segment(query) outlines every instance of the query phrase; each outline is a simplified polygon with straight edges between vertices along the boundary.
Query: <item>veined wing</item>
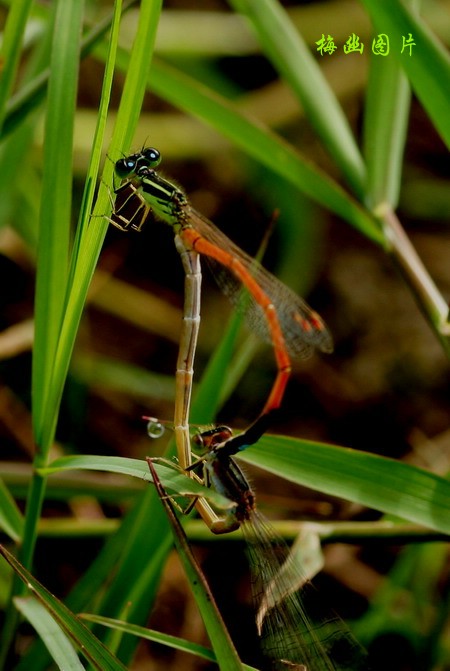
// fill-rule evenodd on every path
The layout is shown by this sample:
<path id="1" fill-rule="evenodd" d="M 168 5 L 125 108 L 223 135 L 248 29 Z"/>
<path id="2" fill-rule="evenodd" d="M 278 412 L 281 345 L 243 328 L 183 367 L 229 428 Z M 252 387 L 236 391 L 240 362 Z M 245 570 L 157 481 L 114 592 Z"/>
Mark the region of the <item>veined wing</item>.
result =
<path id="1" fill-rule="evenodd" d="M 251 574 L 254 600 L 257 605 L 257 627 L 264 653 L 270 661 L 270 671 L 368 671 L 370 667 L 367 653 L 354 637 L 340 617 L 329 609 L 321 595 L 304 575 L 298 559 L 293 557 L 285 542 L 279 537 L 262 515 L 256 509 L 242 525 L 242 530 L 246 540 Z"/>
<path id="2" fill-rule="evenodd" d="M 333 348 L 332 338 L 325 324 L 318 314 L 309 307 L 307 303 L 235 244 L 213 224 L 194 209 L 189 208 L 188 223 L 206 240 L 229 253 L 232 257 L 238 259 L 247 272 L 251 275 L 273 304 L 282 330 L 288 352 L 295 358 L 305 358 L 311 354 L 314 348 L 330 353 Z M 230 269 L 207 256 L 213 274 L 221 289 L 238 308 L 242 302 L 242 282 L 238 280 Z M 253 295 L 249 293 L 244 300 L 246 318 L 251 330 L 255 332 L 266 342 L 272 343 L 264 312 Z"/>

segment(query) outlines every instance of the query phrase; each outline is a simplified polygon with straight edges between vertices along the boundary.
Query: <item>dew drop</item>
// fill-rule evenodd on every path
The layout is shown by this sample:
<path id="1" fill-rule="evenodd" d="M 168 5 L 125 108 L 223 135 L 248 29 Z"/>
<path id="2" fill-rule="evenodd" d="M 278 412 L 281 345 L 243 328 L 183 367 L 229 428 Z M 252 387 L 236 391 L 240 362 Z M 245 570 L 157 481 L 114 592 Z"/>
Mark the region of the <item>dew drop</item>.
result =
<path id="1" fill-rule="evenodd" d="M 153 439 L 157 439 L 163 436 L 165 432 L 165 428 L 163 424 L 156 419 L 153 418 L 148 421 L 147 428 L 147 432 L 149 437 Z"/>

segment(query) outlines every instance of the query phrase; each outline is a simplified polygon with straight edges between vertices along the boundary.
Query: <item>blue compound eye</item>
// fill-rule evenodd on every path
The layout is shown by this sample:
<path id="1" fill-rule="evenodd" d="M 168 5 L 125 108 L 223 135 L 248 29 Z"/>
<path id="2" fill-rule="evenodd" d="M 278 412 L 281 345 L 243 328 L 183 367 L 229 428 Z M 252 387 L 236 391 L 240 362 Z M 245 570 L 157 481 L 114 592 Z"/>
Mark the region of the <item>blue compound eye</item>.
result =
<path id="1" fill-rule="evenodd" d="M 161 155 L 159 151 L 154 148 L 150 147 L 142 150 L 142 156 L 145 160 L 149 168 L 150 167 L 156 167 L 160 163 L 161 159 Z"/>
<path id="2" fill-rule="evenodd" d="M 115 167 L 115 171 L 119 178 L 124 178 L 128 176 L 135 171 L 136 164 L 136 160 L 131 157 L 127 157 L 129 158 L 120 159 L 116 162 Z"/>

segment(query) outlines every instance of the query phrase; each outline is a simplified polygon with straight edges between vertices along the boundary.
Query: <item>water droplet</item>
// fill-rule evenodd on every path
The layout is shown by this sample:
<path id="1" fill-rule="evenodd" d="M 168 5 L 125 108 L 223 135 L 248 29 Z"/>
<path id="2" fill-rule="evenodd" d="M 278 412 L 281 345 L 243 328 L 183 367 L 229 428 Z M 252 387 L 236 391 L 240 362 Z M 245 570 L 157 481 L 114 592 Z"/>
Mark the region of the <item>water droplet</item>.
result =
<path id="1" fill-rule="evenodd" d="M 165 432 L 165 428 L 163 424 L 156 419 L 153 418 L 148 421 L 147 428 L 147 432 L 149 437 L 153 439 L 157 439 L 163 436 Z"/>

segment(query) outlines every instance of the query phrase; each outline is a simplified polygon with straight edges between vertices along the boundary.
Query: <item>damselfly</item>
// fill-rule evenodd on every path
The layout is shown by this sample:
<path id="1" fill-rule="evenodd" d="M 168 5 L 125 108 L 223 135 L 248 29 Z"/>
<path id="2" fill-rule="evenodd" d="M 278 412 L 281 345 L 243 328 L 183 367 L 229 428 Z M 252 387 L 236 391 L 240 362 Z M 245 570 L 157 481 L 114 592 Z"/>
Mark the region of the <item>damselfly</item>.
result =
<path id="1" fill-rule="evenodd" d="M 186 276 L 184 313 L 176 377 L 175 432 L 180 466 L 185 469 L 190 466 L 189 413 L 193 374 L 193 364 L 200 320 L 200 293 L 201 281 L 200 254 L 214 265 L 213 275 L 227 296 L 235 303 L 239 302 L 242 285 L 247 289 L 246 316 L 252 330 L 273 345 L 278 372 L 270 393 L 262 412 L 262 416 L 268 415 L 280 406 L 291 370 L 291 357 L 306 357 L 316 348 L 329 353 L 332 349 L 332 339 L 323 321 L 306 303 L 232 242 L 207 219 L 193 209 L 182 190 L 155 171 L 161 159 L 160 154 L 155 148 L 146 148 L 139 152 L 118 160 L 115 165 L 116 176 L 125 181 L 115 190 L 116 200 L 110 222 L 121 230 L 141 230 L 150 212 L 173 228 L 176 248 L 180 254 Z M 211 528 L 214 517 L 205 504 L 205 510 L 199 512 Z"/>
<path id="2" fill-rule="evenodd" d="M 240 441 L 233 444 L 232 430 L 225 426 L 220 426 L 195 435 L 193 440 L 203 453 L 189 468 L 193 470 L 201 469 L 201 476 L 205 484 L 234 502 L 235 506 L 228 511 L 223 521 L 230 529 L 240 525 L 247 544 L 249 561 L 252 578 L 252 588 L 256 609 L 256 627 L 267 664 L 265 668 L 278 671 L 362 671 L 369 669 L 366 653 L 339 617 L 326 608 L 322 598 L 311 584 L 298 554 L 290 552 L 288 547 L 258 511 L 254 493 L 241 469 L 232 455 L 236 452 L 245 449 L 245 433 L 235 437 Z M 151 430 L 159 424 L 152 418 Z"/>

